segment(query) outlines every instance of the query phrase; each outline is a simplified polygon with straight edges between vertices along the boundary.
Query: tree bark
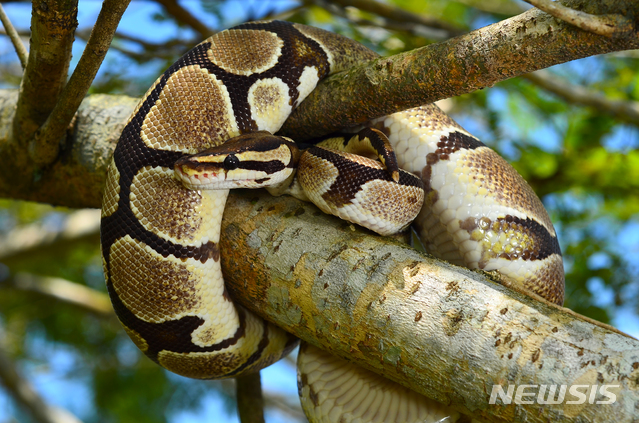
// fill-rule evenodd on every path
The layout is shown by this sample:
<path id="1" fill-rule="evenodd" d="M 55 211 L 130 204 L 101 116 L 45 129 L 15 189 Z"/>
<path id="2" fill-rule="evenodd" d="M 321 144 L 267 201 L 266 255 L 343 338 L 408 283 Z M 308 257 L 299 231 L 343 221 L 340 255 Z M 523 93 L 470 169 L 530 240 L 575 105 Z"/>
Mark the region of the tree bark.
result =
<path id="1" fill-rule="evenodd" d="M 4 153 L 6 158 L 0 168 L 0 197 L 28 200 L 75 208 L 90 207 L 98 208 L 101 204 L 102 191 L 110 158 L 128 117 L 139 100 L 124 96 L 93 95 L 86 98 L 78 109 L 75 128 L 71 135 L 70 148 L 62 153 L 58 161 L 34 174 L 30 168 L 18 166 L 12 154 Z M 0 90 L 0 152 L 11 143 L 11 124 L 18 95 L 17 90 Z"/>
<path id="2" fill-rule="evenodd" d="M 22 78 L 20 99 L 17 105 L 17 111 L 13 129 L 16 143 L 27 152 L 25 144 L 31 138 L 39 127 L 44 123 L 57 102 L 66 83 L 74 38 L 74 32 L 77 26 L 77 6 L 78 0 L 56 0 L 48 2 L 33 1 L 28 65 Z"/>

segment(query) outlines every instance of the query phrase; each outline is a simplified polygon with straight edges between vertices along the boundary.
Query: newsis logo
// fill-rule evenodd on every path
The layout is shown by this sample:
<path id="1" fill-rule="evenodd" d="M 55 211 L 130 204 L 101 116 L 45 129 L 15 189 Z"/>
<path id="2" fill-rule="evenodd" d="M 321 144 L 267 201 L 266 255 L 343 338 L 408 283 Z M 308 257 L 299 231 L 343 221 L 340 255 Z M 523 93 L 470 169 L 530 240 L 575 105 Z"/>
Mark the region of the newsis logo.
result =
<path id="1" fill-rule="evenodd" d="M 616 395 L 609 390 L 621 387 L 618 385 L 536 385 L 519 385 L 509 384 L 506 392 L 501 385 L 493 385 L 491 395 L 489 400 L 489 404 L 496 404 L 498 396 L 502 403 L 507 405 L 512 403 L 519 404 L 560 404 L 565 402 L 565 404 L 583 404 L 587 402 L 590 404 L 611 404 L 616 402 Z M 566 392 L 568 392 L 571 399 L 565 401 L 566 397 Z"/>

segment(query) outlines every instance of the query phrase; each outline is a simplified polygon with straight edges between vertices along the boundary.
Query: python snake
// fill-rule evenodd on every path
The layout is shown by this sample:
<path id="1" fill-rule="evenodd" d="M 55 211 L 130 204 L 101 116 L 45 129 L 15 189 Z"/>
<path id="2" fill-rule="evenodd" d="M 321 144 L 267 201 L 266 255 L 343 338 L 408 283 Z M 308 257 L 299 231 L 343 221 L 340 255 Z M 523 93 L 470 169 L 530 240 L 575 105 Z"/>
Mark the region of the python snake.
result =
<path id="1" fill-rule="evenodd" d="M 203 190 L 186 188 L 176 175 L 190 170 L 182 166 L 190 157 L 241 135 L 247 137 L 259 131 L 277 132 L 290 113 L 325 76 L 375 58 L 376 54 L 350 39 L 309 26 L 276 21 L 249 23 L 213 35 L 180 58 L 150 87 L 126 124 L 109 167 L 103 199 L 101 230 L 102 253 L 108 291 L 116 313 L 130 338 L 148 357 L 167 369 L 184 376 L 202 379 L 232 377 L 256 371 L 280 359 L 295 346 L 297 339 L 232 302 L 225 289 L 220 266 L 220 222 L 229 189 Z M 401 168 L 422 178 L 425 191 L 424 205 L 413 223 L 427 250 L 436 256 L 473 269 L 497 270 L 519 287 L 557 303 L 563 303 L 563 265 L 555 231 L 539 199 L 514 168 L 431 104 L 373 120 L 367 126 L 387 135 Z M 300 394 L 310 421 L 435 421 L 458 414 L 405 388 L 388 388 L 392 383 L 362 369 L 354 369 L 312 346 L 304 346 L 300 355 Z M 256 185 L 266 185 L 273 172 L 287 166 L 278 158 L 254 159 L 251 151 L 241 164 L 263 172 Z M 240 159 L 233 153 L 221 166 L 233 171 Z M 342 197 L 338 209 L 348 205 L 353 197 Z M 336 395 L 345 390 L 347 399 Z"/>

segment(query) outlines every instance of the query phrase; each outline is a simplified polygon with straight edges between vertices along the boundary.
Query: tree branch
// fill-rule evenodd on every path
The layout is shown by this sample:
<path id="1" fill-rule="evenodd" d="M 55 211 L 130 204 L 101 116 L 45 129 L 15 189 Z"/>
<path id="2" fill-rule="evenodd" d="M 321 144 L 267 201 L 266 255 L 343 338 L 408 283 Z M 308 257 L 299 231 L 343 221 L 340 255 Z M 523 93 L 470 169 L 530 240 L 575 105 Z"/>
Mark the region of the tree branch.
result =
<path id="1" fill-rule="evenodd" d="M 607 37 L 613 37 L 621 35 L 625 35 L 636 30 L 635 24 L 630 20 L 619 14 L 599 15 L 593 15 L 563 6 L 559 1 L 543 0 L 524 0 L 524 1 L 557 18 L 583 30 Z"/>
<path id="2" fill-rule="evenodd" d="M 61 278 L 43 277 L 25 273 L 18 273 L 0 283 L 0 287 L 14 289 L 34 293 L 48 297 L 54 300 L 60 301 L 114 323 L 118 323 L 117 319 L 110 301 L 107 294 L 95 290 L 79 284 Z"/>
<path id="3" fill-rule="evenodd" d="M 151 43 L 140 38 L 118 32 L 114 34 L 114 40 L 123 40 L 139 44 L 143 51 L 140 53 L 134 52 L 121 47 L 114 42 L 110 45 L 110 49 L 116 50 L 141 63 L 153 59 L 161 58 L 168 59 L 178 57 L 183 52 L 188 50 L 190 46 L 196 44 L 198 40 L 191 40 L 177 39 L 166 42 L 158 43 Z M 76 31 L 76 36 L 84 40 L 88 40 L 91 33 L 92 28 L 88 28 Z"/>
<path id="4" fill-rule="evenodd" d="M 236 386 L 236 396 L 238 413 L 241 423 L 264 423 L 264 401 L 262 395 L 260 372 L 252 374 L 235 378 Z"/>
<path id="5" fill-rule="evenodd" d="M 105 0 L 88 42 L 75 70 L 51 113 L 40 129 L 36 132 L 35 137 L 30 143 L 29 152 L 31 158 L 37 165 L 47 165 L 53 162 L 58 156 L 60 148 L 60 142 L 71 121 L 87 92 L 107 52 L 122 15 L 131 0 Z"/>
<path id="6" fill-rule="evenodd" d="M 538 86 L 560 97 L 566 101 L 573 104 L 578 104 L 592 107 L 601 112 L 612 116 L 618 119 L 626 121 L 634 125 L 639 126 L 639 102 L 635 101 L 612 100 L 602 94 L 595 92 L 584 87 L 572 84 L 553 75 L 549 72 L 543 70 L 521 76 Z"/>
<path id="7" fill-rule="evenodd" d="M 0 152 L 13 160 L 6 160 L 0 168 L 0 196 L 41 202 L 78 208 L 87 207 L 100 207 L 107 166 L 121 132 L 138 99 L 122 96 L 95 95 L 87 97 L 78 110 L 75 128 L 71 138 L 73 142 L 70 149 L 65 151 L 61 159 L 33 176 L 31 168 L 19 166 L 13 159 L 21 152 L 12 152 L 10 141 L 10 126 L 18 93 L 14 90 L 0 90 Z"/>
<path id="8" fill-rule="evenodd" d="M 0 19 L 6 32 L 10 39 L 13 44 L 20 61 L 23 69 L 25 69 L 27 65 L 28 57 L 28 53 L 18 33 L 12 24 L 10 20 L 6 14 L 1 4 L 0 5 Z"/>
<path id="9" fill-rule="evenodd" d="M 15 229 L 0 238 L 0 260 L 5 263 L 20 259 L 26 256 L 32 258 L 39 255 L 44 251 L 65 249 L 72 245 L 83 242 L 96 243 L 99 239 L 99 228 L 100 214 L 99 210 L 85 210 L 75 211 L 67 217 L 64 223 L 60 228 L 52 230 L 38 223 Z"/>
<path id="10" fill-rule="evenodd" d="M 200 35 L 201 39 L 207 38 L 215 32 L 190 13 L 188 10 L 183 7 L 175 0 L 154 0 L 163 6 L 167 12 L 175 18 L 179 22 L 189 26 Z"/>
<path id="11" fill-rule="evenodd" d="M 235 299 L 261 316 L 303 339 L 465 413 L 489 422 L 522 421 L 535 422 L 632 421 L 634 408 L 639 404 L 639 385 L 633 382 L 639 377 L 639 341 L 583 319 L 559 307 L 548 305 L 494 283 L 488 276 L 432 259 L 394 241 L 354 228 L 347 222 L 322 214 L 313 206 L 287 198 L 274 198 L 256 192 L 246 191 L 231 197 L 224 215 L 221 246 L 223 270 L 228 288 Z M 588 404 L 572 407 L 561 404 L 489 404 L 493 384 L 501 385 L 506 392 L 508 385 L 615 385 L 616 402 L 610 405 Z"/>
<path id="12" fill-rule="evenodd" d="M 420 36 L 435 40 L 446 40 L 454 35 L 448 31 L 443 29 L 429 27 L 419 23 L 409 22 L 395 21 L 382 16 L 379 16 L 373 21 L 359 17 L 361 14 L 359 9 L 349 9 L 342 7 L 328 0 L 307 0 L 307 4 L 313 4 L 326 10 L 333 15 L 343 17 L 355 25 L 362 26 L 369 26 L 379 28 L 379 27 L 394 31 L 399 31 L 408 32 L 416 36 Z"/>
<path id="13" fill-rule="evenodd" d="M 527 10 L 515 1 L 511 0 L 493 0 L 489 1 L 481 0 L 454 0 L 455 2 L 464 4 L 473 8 L 489 13 L 510 16 L 522 13 Z"/>
<path id="14" fill-rule="evenodd" d="M 579 30 L 536 9 L 531 9 L 525 13 L 444 42 L 385 58 L 381 58 L 324 80 L 289 118 L 280 133 L 299 141 L 307 140 L 310 134 L 318 136 L 346 127 L 365 122 L 370 119 L 491 86 L 502 80 L 583 57 L 639 47 L 636 26 L 632 36 L 612 39 Z M 592 2 L 587 5 L 602 13 L 615 6 L 606 2 Z M 628 14 L 639 15 L 639 4 L 627 4 L 633 8 Z M 584 4 L 584 0 L 573 0 L 574 4 Z"/>
<path id="15" fill-rule="evenodd" d="M 66 83 L 73 42 L 73 33 L 77 25 L 77 0 L 55 0 L 48 2 L 33 1 L 31 25 L 31 34 L 28 63 L 21 82 L 20 95 L 13 124 L 13 141 L 16 151 L 20 150 L 20 154 L 15 155 L 15 159 L 25 168 L 29 161 L 26 152 L 26 145 L 40 126 L 44 123 L 56 104 Z"/>
<path id="16" fill-rule="evenodd" d="M 266 391 L 264 397 L 265 404 L 269 408 L 274 408 L 283 413 L 287 416 L 287 421 L 292 421 L 306 422 L 308 421 L 302 409 L 298 398 L 293 398 L 289 395 L 281 393 Z"/>
<path id="17" fill-rule="evenodd" d="M 15 369 L 15 365 L 1 348 L 0 351 L 0 381 L 5 387 L 9 393 L 37 423 L 81 423 L 81 421 L 64 409 L 50 405 L 35 391 L 31 384 L 20 375 Z"/>
<path id="18" fill-rule="evenodd" d="M 462 34 L 463 30 L 442 20 L 420 14 L 413 13 L 396 6 L 372 0 L 331 0 L 332 3 L 337 4 L 343 7 L 353 7 L 397 22 L 412 23 L 419 24 L 427 27 L 439 29 L 448 32 L 452 36 Z"/>

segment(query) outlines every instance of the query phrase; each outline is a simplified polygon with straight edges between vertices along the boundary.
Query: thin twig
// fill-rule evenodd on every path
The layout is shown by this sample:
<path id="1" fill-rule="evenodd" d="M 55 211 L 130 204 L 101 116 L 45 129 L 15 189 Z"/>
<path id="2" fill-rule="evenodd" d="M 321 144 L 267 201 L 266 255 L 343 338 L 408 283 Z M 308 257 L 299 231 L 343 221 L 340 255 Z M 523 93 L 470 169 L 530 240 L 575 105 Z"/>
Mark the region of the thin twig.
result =
<path id="1" fill-rule="evenodd" d="M 269 408 L 275 408 L 288 416 L 287 421 L 293 421 L 306 422 L 307 420 L 304 413 L 301 408 L 300 402 L 297 396 L 293 397 L 282 393 L 265 391 L 264 396 L 265 405 Z"/>
<path id="2" fill-rule="evenodd" d="M 7 391 L 22 407 L 33 419 L 36 423 L 80 423 L 82 422 L 69 412 L 61 408 L 50 405 L 35 391 L 32 385 L 17 372 L 15 363 L 0 348 L 0 381 Z"/>
<path id="3" fill-rule="evenodd" d="M 264 403 L 262 395 L 260 372 L 243 376 L 236 377 L 236 396 L 238 412 L 241 423 L 264 423 Z"/>
<path id="4" fill-rule="evenodd" d="M 117 51 L 140 63 L 154 59 L 160 58 L 165 59 L 174 59 L 182 54 L 201 40 L 196 39 L 188 40 L 182 38 L 161 43 L 152 43 L 133 36 L 116 32 L 113 39 L 110 49 Z M 142 52 L 138 53 L 125 48 L 114 41 L 122 40 L 138 44 L 140 45 Z M 91 35 L 92 28 L 86 28 L 81 30 L 76 31 L 77 38 L 87 41 Z"/>
<path id="5" fill-rule="evenodd" d="M 453 36 L 463 33 L 461 29 L 441 20 L 427 16 L 410 12 L 404 9 L 391 5 L 371 0 L 335 0 L 332 2 L 344 7 L 353 7 L 399 22 L 408 22 L 415 23 L 429 27 L 444 30 L 448 32 Z"/>
<path id="6" fill-rule="evenodd" d="M 515 1 L 509 0 L 492 0 L 488 2 L 484 0 L 454 0 L 455 2 L 460 3 L 481 11 L 501 15 L 513 16 L 525 12 L 526 8 L 523 7 Z"/>
<path id="7" fill-rule="evenodd" d="M 22 42 L 18 33 L 12 24 L 5 12 L 1 4 L 0 5 L 0 18 L 7 34 L 11 40 L 22 65 L 22 68 L 25 69 L 27 65 L 28 55 L 27 49 Z"/>
<path id="8" fill-rule="evenodd" d="M 444 40 L 451 38 L 452 34 L 446 30 L 431 27 L 421 24 L 413 22 L 401 22 L 392 20 L 382 16 L 377 16 L 373 21 L 360 17 L 360 9 L 351 8 L 347 9 L 337 5 L 330 1 L 326 0 L 311 0 L 306 3 L 313 4 L 326 10 L 334 16 L 339 16 L 346 19 L 355 25 L 362 26 L 369 26 L 387 29 L 393 31 L 400 31 L 407 32 L 415 36 L 419 36 L 434 40 Z"/>
<path id="9" fill-rule="evenodd" d="M 632 22 L 619 14 L 594 15 L 572 9 L 563 5 L 557 1 L 545 0 L 525 0 L 526 2 L 555 17 L 583 30 L 611 38 L 612 37 L 619 34 L 625 34 L 632 30 L 633 26 Z"/>
<path id="10" fill-rule="evenodd" d="M 175 0 L 156 0 L 156 2 L 162 5 L 168 13 L 174 17 L 177 21 L 187 25 L 197 32 L 198 32 L 202 39 L 207 38 L 215 32 L 209 28 Z"/>
<path id="11" fill-rule="evenodd" d="M 522 77 L 569 102 L 575 104 L 579 104 L 592 107 L 604 113 L 629 122 L 634 125 L 639 126 L 639 102 L 635 101 L 611 100 L 604 95 L 587 89 L 581 86 L 575 85 L 554 76 L 548 71 L 543 70 L 521 76 Z"/>
<path id="12" fill-rule="evenodd" d="M 59 143 L 72 120 L 76 111 L 86 94 L 106 54 L 122 15 L 131 0 L 105 0 L 88 42 L 75 70 L 55 107 L 30 144 L 30 155 L 34 162 L 40 165 L 46 165 L 51 163 L 57 158 L 60 147 Z"/>

